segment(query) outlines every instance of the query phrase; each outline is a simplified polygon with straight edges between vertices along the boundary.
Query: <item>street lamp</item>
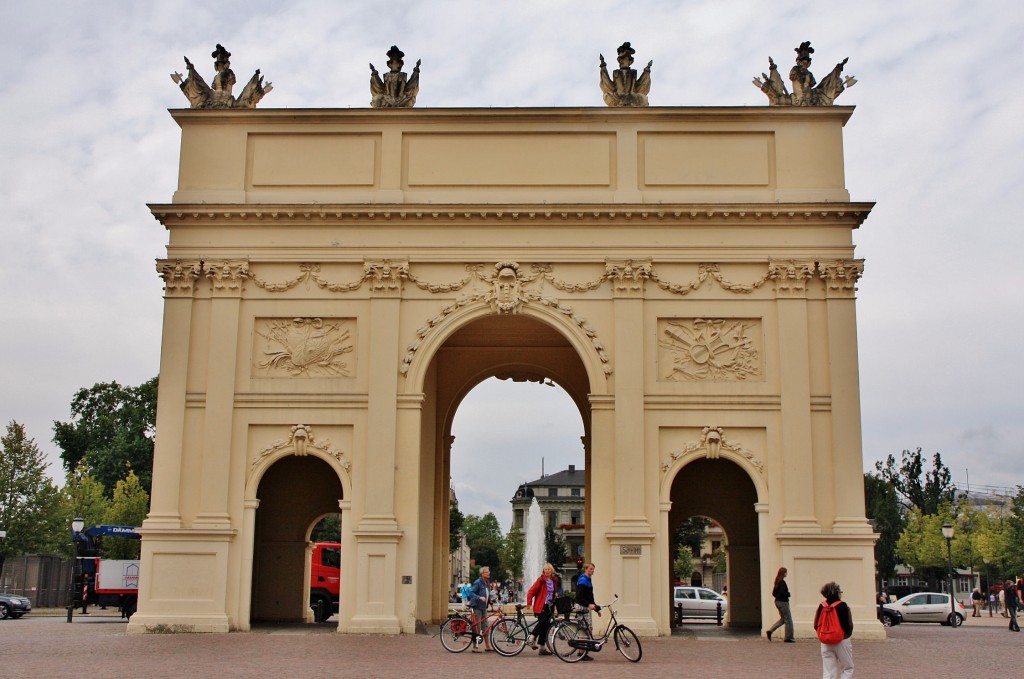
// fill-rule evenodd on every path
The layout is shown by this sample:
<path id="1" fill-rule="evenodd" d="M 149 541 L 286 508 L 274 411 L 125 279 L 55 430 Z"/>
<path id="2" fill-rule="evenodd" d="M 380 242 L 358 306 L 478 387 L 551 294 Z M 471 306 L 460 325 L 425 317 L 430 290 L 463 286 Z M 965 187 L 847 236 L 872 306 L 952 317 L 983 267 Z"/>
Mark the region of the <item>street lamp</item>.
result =
<path id="1" fill-rule="evenodd" d="M 943 523 L 941 530 L 942 534 L 946 541 L 947 545 L 948 568 L 949 578 L 949 589 L 951 604 L 951 610 L 950 625 L 955 628 L 957 619 L 955 608 L 955 600 L 952 559 L 951 554 L 951 542 L 954 535 L 954 526 L 950 523 Z"/>
<path id="2" fill-rule="evenodd" d="M 73 613 L 75 605 L 75 592 L 77 580 L 75 576 L 77 575 L 81 565 L 78 548 L 79 536 L 85 525 L 84 519 L 77 517 L 71 521 L 72 536 L 73 562 L 70 574 L 69 597 L 69 602 L 67 608 L 67 613 L 66 622 L 71 623 L 73 619 Z"/>
<path id="3" fill-rule="evenodd" d="M 993 606 L 992 603 L 993 601 L 990 578 L 990 569 L 989 571 L 990 559 L 982 557 L 985 565 L 986 589 L 986 604 L 991 618 L 993 614 L 992 610 Z"/>

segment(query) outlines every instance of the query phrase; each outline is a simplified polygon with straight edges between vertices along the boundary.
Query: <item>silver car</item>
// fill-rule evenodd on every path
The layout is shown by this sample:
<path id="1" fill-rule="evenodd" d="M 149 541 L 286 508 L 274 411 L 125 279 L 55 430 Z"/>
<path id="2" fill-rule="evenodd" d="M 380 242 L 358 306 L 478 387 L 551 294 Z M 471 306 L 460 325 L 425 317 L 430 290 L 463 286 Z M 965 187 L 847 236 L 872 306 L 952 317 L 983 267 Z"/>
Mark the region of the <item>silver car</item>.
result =
<path id="1" fill-rule="evenodd" d="M 674 586 L 673 591 L 673 602 L 676 609 L 682 604 L 682 618 L 713 618 L 717 616 L 718 605 L 720 604 L 723 616 L 727 610 L 727 599 L 709 588 L 693 586 Z"/>
<path id="2" fill-rule="evenodd" d="M 955 601 L 955 612 L 950 609 L 950 595 L 943 593 L 924 592 L 910 594 L 890 604 L 885 604 L 882 608 L 900 613 L 904 623 L 922 622 L 935 623 L 946 625 L 960 626 L 966 618 L 965 609 L 961 602 Z"/>

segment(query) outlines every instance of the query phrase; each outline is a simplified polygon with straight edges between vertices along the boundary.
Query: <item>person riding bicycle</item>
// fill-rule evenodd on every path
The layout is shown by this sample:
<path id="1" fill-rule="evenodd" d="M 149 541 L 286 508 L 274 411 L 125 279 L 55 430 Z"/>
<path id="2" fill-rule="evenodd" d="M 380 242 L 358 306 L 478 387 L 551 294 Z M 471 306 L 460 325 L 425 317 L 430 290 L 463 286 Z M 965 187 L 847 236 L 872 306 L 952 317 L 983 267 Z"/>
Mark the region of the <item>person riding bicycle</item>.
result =
<path id="1" fill-rule="evenodd" d="M 553 615 L 553 600 L 560 591 L 558 578 L 555 574 L 554 568 L 550 563 L 546 563 L 543 567 L 541 575 L 528 590 L 526 604 L 532 608 L 537 618 L 537 622 L 532 632 L 533 636 L 531 646 L 534 650 L 540 647 L 539 655 L 550 655 L 550 651 L 544 646 Z"/>

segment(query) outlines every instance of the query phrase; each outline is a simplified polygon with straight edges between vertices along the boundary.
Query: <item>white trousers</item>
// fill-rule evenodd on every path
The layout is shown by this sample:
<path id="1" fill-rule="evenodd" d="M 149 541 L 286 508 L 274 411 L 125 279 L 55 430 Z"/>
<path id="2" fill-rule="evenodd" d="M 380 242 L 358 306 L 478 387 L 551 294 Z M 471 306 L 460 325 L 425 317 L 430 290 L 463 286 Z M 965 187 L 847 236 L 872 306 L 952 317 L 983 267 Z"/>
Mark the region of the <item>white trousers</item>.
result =
<path id="1" fill-rule="evenodd" d="M 852 651 L 852 643 L 850 639 L 845 639 L 837 644 L 821 644 L 821 653 L 823 664 L 822 679 L 851 679 L 854 675 L 854 665 Z"/>

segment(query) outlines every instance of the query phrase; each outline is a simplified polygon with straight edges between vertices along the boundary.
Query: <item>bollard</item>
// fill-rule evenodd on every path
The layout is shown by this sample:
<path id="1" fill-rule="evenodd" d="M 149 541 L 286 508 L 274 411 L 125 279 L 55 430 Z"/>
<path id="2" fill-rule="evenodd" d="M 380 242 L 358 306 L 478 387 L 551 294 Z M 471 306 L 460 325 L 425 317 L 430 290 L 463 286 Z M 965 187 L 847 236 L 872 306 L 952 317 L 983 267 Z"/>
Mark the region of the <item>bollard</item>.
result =
<path id="1" fill-rule="evenodd" d="M 723 613 L 722 604 L 720 600 L 716 605 L 716 612 L 717 626 L 723 626 Z"/>
<path id="2" fill-rule="evenodd" d="M 676 626 L 683 626 L 683 607 L 681 603 L 677 603 L 675 607 L 676 611 L 676 623 L 675 621 Z"/>

